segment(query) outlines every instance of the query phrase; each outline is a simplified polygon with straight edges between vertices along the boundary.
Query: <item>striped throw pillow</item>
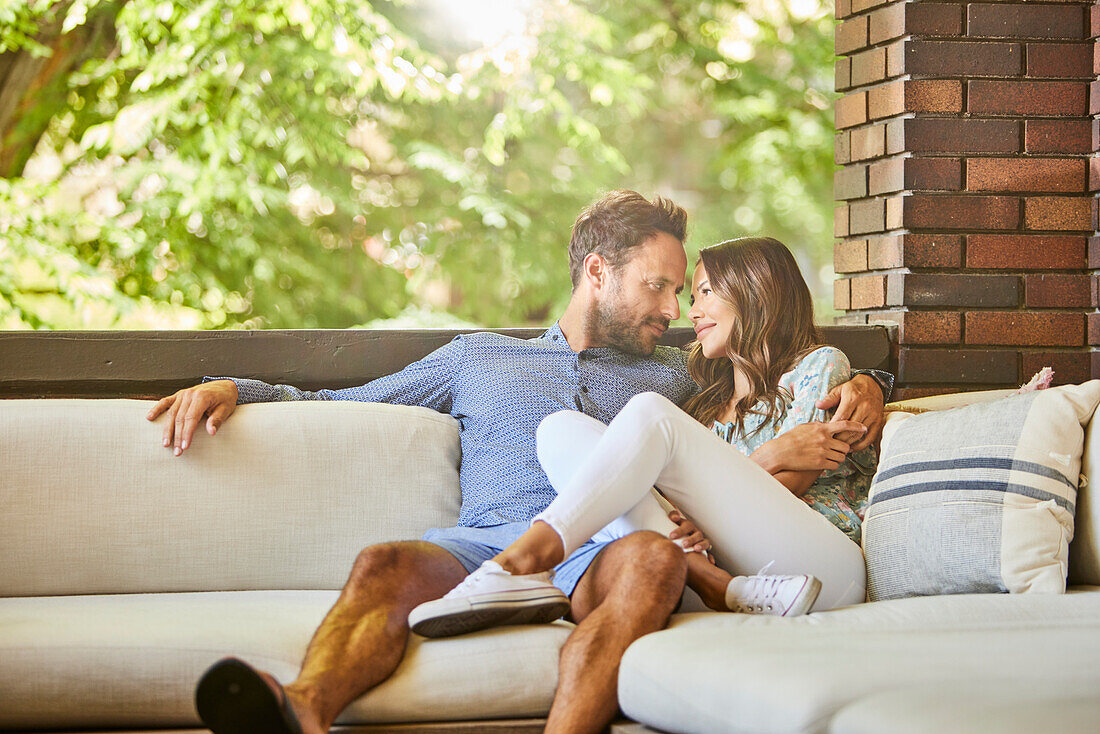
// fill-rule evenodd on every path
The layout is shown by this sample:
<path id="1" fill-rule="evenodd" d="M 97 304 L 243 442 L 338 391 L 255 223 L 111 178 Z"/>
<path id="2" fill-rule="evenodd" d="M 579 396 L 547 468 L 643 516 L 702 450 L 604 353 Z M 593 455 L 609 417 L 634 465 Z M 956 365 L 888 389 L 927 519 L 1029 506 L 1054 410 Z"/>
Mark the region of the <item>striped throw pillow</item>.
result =
<path id="1" fill-rule="evenodd" d="M 954 409 L 920 414 L 890 413 L 884 430 L 879 465 L 873 481 L 863 527 L 863 547 L 867 563 L 870 600 L 923 595 L 992 592 L 1064 592 L 1084 436 L 1084 428 L 1100 400 L 1100 379 L 1079 385 L 1053 388 Z"/>

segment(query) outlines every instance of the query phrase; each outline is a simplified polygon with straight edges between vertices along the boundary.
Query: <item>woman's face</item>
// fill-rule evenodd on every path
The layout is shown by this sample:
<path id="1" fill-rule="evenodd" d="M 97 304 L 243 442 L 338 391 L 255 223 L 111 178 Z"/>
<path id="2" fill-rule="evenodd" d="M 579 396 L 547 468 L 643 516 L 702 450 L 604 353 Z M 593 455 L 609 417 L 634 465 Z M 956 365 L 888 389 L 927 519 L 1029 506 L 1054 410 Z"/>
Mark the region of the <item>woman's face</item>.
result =
<path id="1" fill-rule="evenodd" d="M 701 261 L 696 267 L 692 280 L 691 299 L 692 305 L 688 315 L 693 324 L 705 358 L 713 359 L 727 356 L 727 343 L 736 320 L 734 309 L 713 292 L 705 269 Z"/>

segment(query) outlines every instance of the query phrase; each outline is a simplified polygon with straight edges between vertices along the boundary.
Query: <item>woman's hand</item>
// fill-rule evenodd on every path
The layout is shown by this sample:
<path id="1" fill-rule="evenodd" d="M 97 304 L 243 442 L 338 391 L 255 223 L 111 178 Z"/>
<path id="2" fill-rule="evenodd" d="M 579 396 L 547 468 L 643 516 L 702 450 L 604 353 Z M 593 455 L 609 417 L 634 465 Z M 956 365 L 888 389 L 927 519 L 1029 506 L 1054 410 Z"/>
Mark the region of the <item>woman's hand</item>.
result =
<path id="1" fill-rule="evenodd" d="M 708 550 L 712 547 L 710 541 L 706 539 L 701 531 L 688 519 L 677 510 L 669 512 L 669 519 L 678 526 L 670 532 L 669 538 L 689 552 L 699 552 Z M 708 556 L 713 564 L 713 557 Z"/>
<path id="2" fill-rule="evenodd" d="M 855 420 L 834 420 L 827 422 L 814 422 L 797 425 L 788 431 L 762 445 L 749 457 L 773 475 L 783 471 L 814 471 L 819 472 L 834 469 L 842 463 L 852 447 L 839 436 L 849 433 L 862 438 L 867 429 Z"/>

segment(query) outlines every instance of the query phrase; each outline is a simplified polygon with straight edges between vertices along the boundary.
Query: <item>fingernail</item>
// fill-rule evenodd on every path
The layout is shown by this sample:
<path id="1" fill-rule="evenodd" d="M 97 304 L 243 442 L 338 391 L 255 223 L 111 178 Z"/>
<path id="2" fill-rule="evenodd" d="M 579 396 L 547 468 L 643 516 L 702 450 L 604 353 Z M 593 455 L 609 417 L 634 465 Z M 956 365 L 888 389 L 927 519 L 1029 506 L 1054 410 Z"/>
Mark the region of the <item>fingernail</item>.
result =
<path id="1" fill-rule="evenodd" d="M 165 438 L 162 443 L 163 446 L 167 447 L 169 444 L 169 439 Z"/>
<path id="2" fill-rule="evenodd" d="M 174 454 L 175 456 L 179 456 L 181 453 L 181 449 L 178 447 L 177 446 L 174 450 Z"/>
<path id="3" fill-rule="evenodd" d="M 189 442 L 188 440 L 184 440 L 182 443 L 182 448 L 184 449 L 188 448 L 189 444 Z"/>

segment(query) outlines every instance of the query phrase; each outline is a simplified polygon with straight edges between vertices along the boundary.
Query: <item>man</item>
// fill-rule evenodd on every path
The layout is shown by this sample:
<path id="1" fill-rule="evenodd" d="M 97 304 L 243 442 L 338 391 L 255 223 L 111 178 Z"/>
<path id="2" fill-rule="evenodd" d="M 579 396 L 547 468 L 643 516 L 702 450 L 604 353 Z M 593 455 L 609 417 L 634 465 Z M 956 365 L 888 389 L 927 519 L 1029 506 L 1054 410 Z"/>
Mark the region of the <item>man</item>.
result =
<path id="1" fill-rule="evenodd" d="M 655 346 L 671 321 L 679 317 L 677 295 L 684 286 L 686 212 L 665 199 L 650 202 L 635 192 L 614 191 L 584 211 L 574 225 L 569 251 L 573 294 L 564 315 L 540 338 L 524 341 L 487 333 L 460 337 L 400 372 L 355 388 L 309 392 L 252 380 L 214 379 L 159 401 L 147 417 L 168 413 L 162 443 L 181 455 L 204 418 L 212 436 L 238 403 L 290 399 L 346 399 L 428 406 L 460 420 L 462 504 L 457 528 L 429 530 L 423 541 L 382 544 L 363 549 L 338 600 L 312 639 L 297 680 L 283 688 L 270 676 L 232 658 L 213 666 L 196 690 L 200 716 L 218 734 L 245 732 L 326 732 L 344 707 L 391 675 L 401 660 L 408 634 L 408 612 L 421 603 L 440 597 L 527 529 L 529 519 L 553 500 L 554 492 L 536 459 L 535 430 L 544 416 L 561 409 L 577 409 L 608 423 L 634 394 L 654 390 L 679 403 L 694 390 L 680 350 Z M 554 583 L 569 597 L 571 618 L 578 624 L 561 651 L 558 689 L 548 718 L 547 731 L 600 731 L 617 712 L 616 681 L 620 655 L 637 637 L 664 628 L 682 593 L 686 566 L 682 549 L 657 533 L 639 532 L 609 543 L 589 542 L 557 568 Z M 875 430 L 881 422 L 882 391 L 874 380 L 863 375 L 845 386 L 841 413 L 855 416 Z M 814 440 L 807 430 L 799 440 Z"/>

